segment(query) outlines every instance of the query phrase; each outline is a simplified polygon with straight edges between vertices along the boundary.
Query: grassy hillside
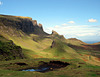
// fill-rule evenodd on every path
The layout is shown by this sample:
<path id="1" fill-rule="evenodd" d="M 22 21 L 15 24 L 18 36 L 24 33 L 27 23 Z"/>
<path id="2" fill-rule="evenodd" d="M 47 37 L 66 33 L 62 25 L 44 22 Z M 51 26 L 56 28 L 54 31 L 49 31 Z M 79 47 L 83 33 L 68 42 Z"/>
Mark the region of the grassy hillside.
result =
<path id="1" fill-rule="evenodd" d="M 15 16 L 0 15 L 0 77 L 52 77 L 94 77 L 99 77 L 100 75 L 100 47 L 99 43 L 93 44 L 87 44 L 75 38 L 66 39 L 63 35 L 59 35 L 57 32 L 53 31 L 52 30 L 52 34 L 48 34 L 43 31 L 43 28 L 41 24 L 37 25 L 37 21 L 35 20 L 31 20 L 33 19 L 29 17 Z M 67 67 L 58 69 L 51 69 L 53 70 L 45 73 L 36 72 L 32 72 L 18 71 L 20 70 L 30 68 L 39 68 L 37 67 L 41 65 L 41 61 L 43 63 L 47 62 L 48 63 L 51 61 L 61 61 L 64 63 L 66 62 L 70 64 Z M 5 61 L 6 60 L 8 61 Z"/>
<path id="2" fill-rule="evenodd" d="M 43 59 L 38 59 L 34 60 L 36 59 L 30 60 L 28 59 L 18 60 L 4 61 L 0 63 L 0 76 L 3 77 L 38 77 L 36 76 L 41 77 L 95 77 L 93 76 L 98 77 L 100 76 L 100 66 L 97 66 L 89 65 L 82 61 L 77 59 L 70 60 L 66 60 L 58 59 L 60 61 L 62 61 L 70 63 L 70 65 L 64 68 L 58 69 L 53 69 L 53 71 L 51 71 L 44 73 L 38 72 L 22 71 L 18 71 L 18 70 L 27 68 L 35 66 L 33 67 L 35 67 L 39 66 L 40 62 L 41 61 L 48 62 L 52 60 L 53 60 L 55 59 L 45 59 L 41 58 Z M 24 63 L 27 65 L 20 66 L 22 65 L 17 65 L 17 63 Z M 57 62 L 57 58 L 56 60 Z"/>
<path id="3" fill-rule="evenodd" d="M 0 36 L 0 61 L 3 60 L 9 60 L 16 59 L 20 59 L 24 58 L 24 56 L 22 52 L 22 48 L 19 46 L 17 46 L 10 40 L 5 39 L 3 36 Z"/>
<path id="4" fill-rule="evenodd" d="M 69 39 L 65 39 L 63 36 L 58 34 L 57 32 L 53 31 L 51 35 L 44 33 L 46 32 L 43 32 L 42 28 L 39 28 L 41 27 L 37 25 L 37 21 L 33 21 L 32 19 L 28 17 L 12 16 L 0 15 L 0 35 L 1 35 L 7 39 L 12 40 L 16 45 L 21 46 L 23 52 L 26 57 L 31 59 L 38 58 L 46 58 L 63 59 L 80 59 L 89 63 L 91 63 L 93 59 L 94 63 L 91 64 L 95 64 L 98 65 L 100 64 L 98 56 L 93 55 L 94 53 L 98 54 L 97 53 L 100 49 L 99 50 L 99 45 L 96 49 L 89 49 L 89 46 L 85 46 L 89 44 L 87 44 L 77 39 L 73 38 Z M 85 55 L 89 55 L 92 57 L 90 60 L 89 56 L 85 56 Z M 96 60 L 94 59 L 97 58 Z M 54 45 L 53 43 L 54 41 Z M 97 48 L 98 50 L 96 50 Z"/>

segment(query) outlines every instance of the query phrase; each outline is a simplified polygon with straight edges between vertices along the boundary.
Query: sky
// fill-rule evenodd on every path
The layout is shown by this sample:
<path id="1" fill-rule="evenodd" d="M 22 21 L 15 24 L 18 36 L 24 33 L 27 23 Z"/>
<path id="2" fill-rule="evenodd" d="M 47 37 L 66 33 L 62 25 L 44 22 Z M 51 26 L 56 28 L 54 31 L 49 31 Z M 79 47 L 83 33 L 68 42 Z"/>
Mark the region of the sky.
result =
<path id="1" fill-rule="evenodd" d="M 42 24 L 45 32 L 50 33 L 52 33 L 52 30 L 54 30 L 60 34 L 65 36 L 67 38 L 75 38 L 79 39 L 83 41 L 100 41 L 100 0 L 0 0 L 0 14 L 9 15 L 21 16 L 25 16 L 32 17 L 33 20 L 37 20 L 37 22 Z"/>

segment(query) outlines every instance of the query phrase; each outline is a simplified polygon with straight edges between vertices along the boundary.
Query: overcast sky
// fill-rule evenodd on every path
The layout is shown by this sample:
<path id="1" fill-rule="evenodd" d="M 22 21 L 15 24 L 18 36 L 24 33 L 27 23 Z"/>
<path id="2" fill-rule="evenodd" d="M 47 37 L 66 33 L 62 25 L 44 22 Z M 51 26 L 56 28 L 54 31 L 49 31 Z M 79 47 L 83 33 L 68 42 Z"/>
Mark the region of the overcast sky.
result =
<path id="1" fill-rule="evenodd" d="M 12 15 L 21 16 L 25 16 L 32 17 L 34 21 L 35 20 L 36 20 L 43 25 L 45 31 L 49 33 L 51 33 L 53 29 L 54 30 L 58 32 L 58 33 L 63 35 L 67 38 L 77 38 L 84 41 L 100 41 L 100 0 L 0 0 L 0 14 Z"/>

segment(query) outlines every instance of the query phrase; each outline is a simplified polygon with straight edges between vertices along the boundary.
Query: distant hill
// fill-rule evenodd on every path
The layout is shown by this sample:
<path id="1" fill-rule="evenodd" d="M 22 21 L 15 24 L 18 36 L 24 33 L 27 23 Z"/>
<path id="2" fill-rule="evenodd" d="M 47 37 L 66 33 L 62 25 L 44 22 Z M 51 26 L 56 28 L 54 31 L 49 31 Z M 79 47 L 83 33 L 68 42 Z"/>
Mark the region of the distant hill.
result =
<path id="1" fill-rule="evenodd" d="M 85 43 L 89 44 L 100 43 L 98 41 L 84 41 Z"/>

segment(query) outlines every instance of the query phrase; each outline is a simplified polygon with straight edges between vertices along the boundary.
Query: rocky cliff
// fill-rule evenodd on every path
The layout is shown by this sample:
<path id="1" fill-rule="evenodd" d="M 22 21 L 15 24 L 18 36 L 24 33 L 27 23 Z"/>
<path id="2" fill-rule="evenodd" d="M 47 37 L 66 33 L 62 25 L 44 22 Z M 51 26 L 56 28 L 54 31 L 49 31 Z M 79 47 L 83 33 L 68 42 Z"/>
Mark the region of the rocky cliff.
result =
<path id="1" fill-rule="evenodd" d="M 43 29 L 42 24 L 37 24 L 37 21 L 36 20 L 32 20 L 32 18 L 28 17 L 16 16 L 4 15 L 0 15 L 0 26 L 3 26 L 17 28 L 15 29 L 20 30 L 27 34 L 32 34 L 32 33 L 40 35 L 44 34 L 48 34 L 43 31 Z M 2 27 L 0 27 L 0 28 L 1 28 Z"/>

